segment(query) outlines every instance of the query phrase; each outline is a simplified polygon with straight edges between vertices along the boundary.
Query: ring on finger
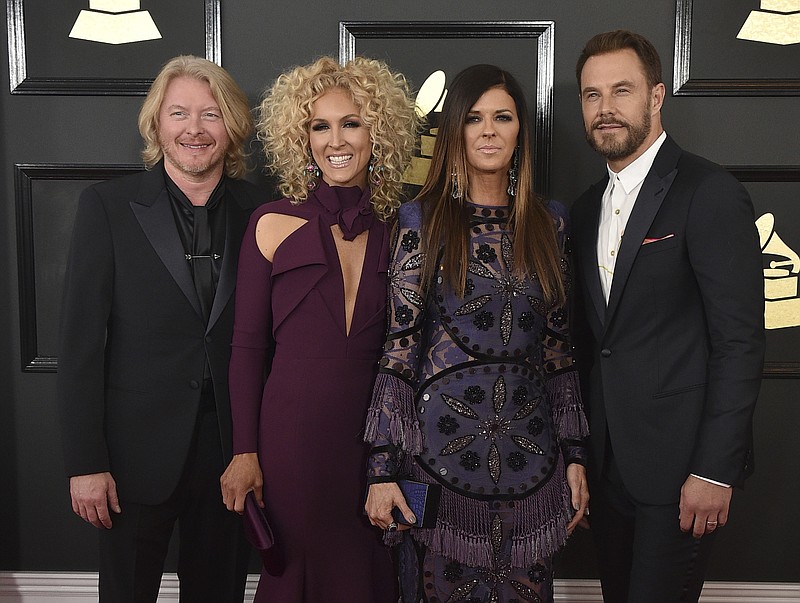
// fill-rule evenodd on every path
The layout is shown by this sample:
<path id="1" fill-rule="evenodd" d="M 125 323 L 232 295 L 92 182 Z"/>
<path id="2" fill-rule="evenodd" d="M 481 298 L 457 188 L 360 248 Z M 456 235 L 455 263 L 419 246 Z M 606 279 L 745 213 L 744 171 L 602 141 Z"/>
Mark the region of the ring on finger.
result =
<path id="1" fill-rule="evenodd" d="M 398 527 L 398 526 L 397 522 L 392 521 L 387 527 L 387 531 L 390 532 L 392 532 L 397 531 Z"/>

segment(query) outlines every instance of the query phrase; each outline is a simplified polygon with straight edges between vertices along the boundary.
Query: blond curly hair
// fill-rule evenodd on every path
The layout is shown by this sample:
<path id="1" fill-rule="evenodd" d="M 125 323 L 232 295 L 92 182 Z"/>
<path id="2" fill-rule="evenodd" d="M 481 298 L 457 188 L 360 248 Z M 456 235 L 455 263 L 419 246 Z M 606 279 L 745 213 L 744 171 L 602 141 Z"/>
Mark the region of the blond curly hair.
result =
<path id="1" fill-rule="evenodd" d="M 381 220 L 388 220 L 400 205 L 402 188 L 401 178 L 414 148 L 419 119 L 404 75 L 393 72 L 382 62 L 357 56 L 342 67 L 333 57 L 325 56 L 308 65 L 297 67 L 279 76 L 264 96 L 259 106 L 256 125 L 257 137 L 263 145 L 266 157 L 266 168 L 278 176 L 280 192 L 298 205 L 308 198 L 309 173 L 305 170 L 311 156 L 309 148 L 309 128 L 313 103 L 332 88 L 339 88 L 347 91 L 360 111 L 364 123 L 369 129 L 374 164 L 380 168 L 380 185 L 371 184 L 371 198 L 375 213 Z"/>
<path id="2" fill-rule="evenodd" d="M 169 60 L 163 67 L 153 82 L 141 107 L 138 120 L 139 130 L 145 144 L 141 155 L 147 168 L 152 168 L 163 156 L 163 151 L 159 137 L 159 112 L 168 87 L 172 80 L 179 77 L 187 77 L 208 83 L 213 97 L 219 106 L 230 142 L 225 154 L 225 174 L 232 178 L 241 178 L 247 173 L 247 156 L 245 145 L 253 129 L 253 119 L 250 110 L 248 98 L 226 70 L 212 62 L 192 55 L 180 55 Z"/>

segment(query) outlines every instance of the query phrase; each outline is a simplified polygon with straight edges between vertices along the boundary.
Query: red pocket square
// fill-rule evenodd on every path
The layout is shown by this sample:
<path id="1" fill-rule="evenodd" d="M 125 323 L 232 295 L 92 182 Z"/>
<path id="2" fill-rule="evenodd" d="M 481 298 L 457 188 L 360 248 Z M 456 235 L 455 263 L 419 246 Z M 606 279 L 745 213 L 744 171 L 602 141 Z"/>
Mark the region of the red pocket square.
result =
<path id="1" fill-rule="evenodd" d="M 674 232 L 669 234 L 662 237 L 652 238 L 644 238 L 642 245 L 646 245 L 652 243 L 665 240 L 673 237 L 675 236 Z"/>

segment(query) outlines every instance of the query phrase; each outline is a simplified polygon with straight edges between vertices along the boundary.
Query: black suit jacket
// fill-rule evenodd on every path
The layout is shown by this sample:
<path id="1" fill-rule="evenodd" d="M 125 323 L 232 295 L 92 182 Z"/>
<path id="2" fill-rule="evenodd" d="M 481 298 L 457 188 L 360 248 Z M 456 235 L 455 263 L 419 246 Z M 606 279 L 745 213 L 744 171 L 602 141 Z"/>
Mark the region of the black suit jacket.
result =
<path id="1" fill-rule="evenodd" d="M 739 484 L 751 469 L 752 416 L 760 385 L 764 347 L 762 259 L 751 201 L 746 191 L 731 175 L 710 161 L 685 152 L 668 136 L 644 181 L 625 231 L 618 255 L 608 305 L 602 293 L 596 257 L 597 233 L 602 196 L 608 182 L 607 176 L 578 198 L 571 211 L 576 270 L 576 314 L 573 325 L 578 359 L 583 362 L 583 387 L 590 417 L 591 474 L 597 478 L 604 465 L 606 444 L 610 440 L 623 482 L 634 497 L 648 504 L 668 504 L 679 500 L 681 486 L 690 473 L 728 484 Z"/>
<path id="2" fill-rule="evenodd" d="M 263 200 L 255 185 L 229 179 L 225 190 L 226 236 L 220 276 L 208 323 L 202 318 L 199 303 L 166 190 L 162 164 L 149 171 L 94 185 L 81 194 L 66 273 L 61 319 L 57 395 L 61 420 L 66 467 L 68 476 L 110 471 L 115 479 L 121 500 L 153 505 L 164 501 L 176 487 L 190 446 L 198 414 L 206 357 L 212 374 L 223 451 L 227 461 L 231 454 L 231 424 L 227 374 L 233 318 L 233 295 L 240 242 L 251 211 Z"/>

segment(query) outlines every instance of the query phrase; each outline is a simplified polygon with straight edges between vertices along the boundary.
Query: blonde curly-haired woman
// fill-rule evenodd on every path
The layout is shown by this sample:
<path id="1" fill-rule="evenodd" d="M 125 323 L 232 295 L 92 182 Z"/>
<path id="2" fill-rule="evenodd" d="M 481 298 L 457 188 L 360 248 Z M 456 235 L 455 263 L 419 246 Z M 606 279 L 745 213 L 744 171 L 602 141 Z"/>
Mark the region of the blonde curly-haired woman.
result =
<path id="1" fill-rule="evenodd" d="M 397 587 L 389 553 L 363 513 L 367 449 L 363 441 L 363 426 L 386 329 L 386 296 L 389 234 L 387 224 L 400 204 L 401 176 L 413 148 L 417 120 L 404 78 L 377 61 L 358 58 L 341 67 L 333 58 L 325 57 L 280 76 L 261 103 L 258 133 L 266 151 L 268 167 L 278 175 L 285 198 L 256 209 L 244 238 L 239 264 L 233 348 L 230 370 L 235 458 L 222 478 L 223 496 L 228 508 L 242 513 L 245 496 L 251 490 L 266 510 L 281 546 L 286 566 L 279 577 L 263 571 L 255 601 L 289 603 L 317 602 L 377 603 L 397 601 Z"/>

